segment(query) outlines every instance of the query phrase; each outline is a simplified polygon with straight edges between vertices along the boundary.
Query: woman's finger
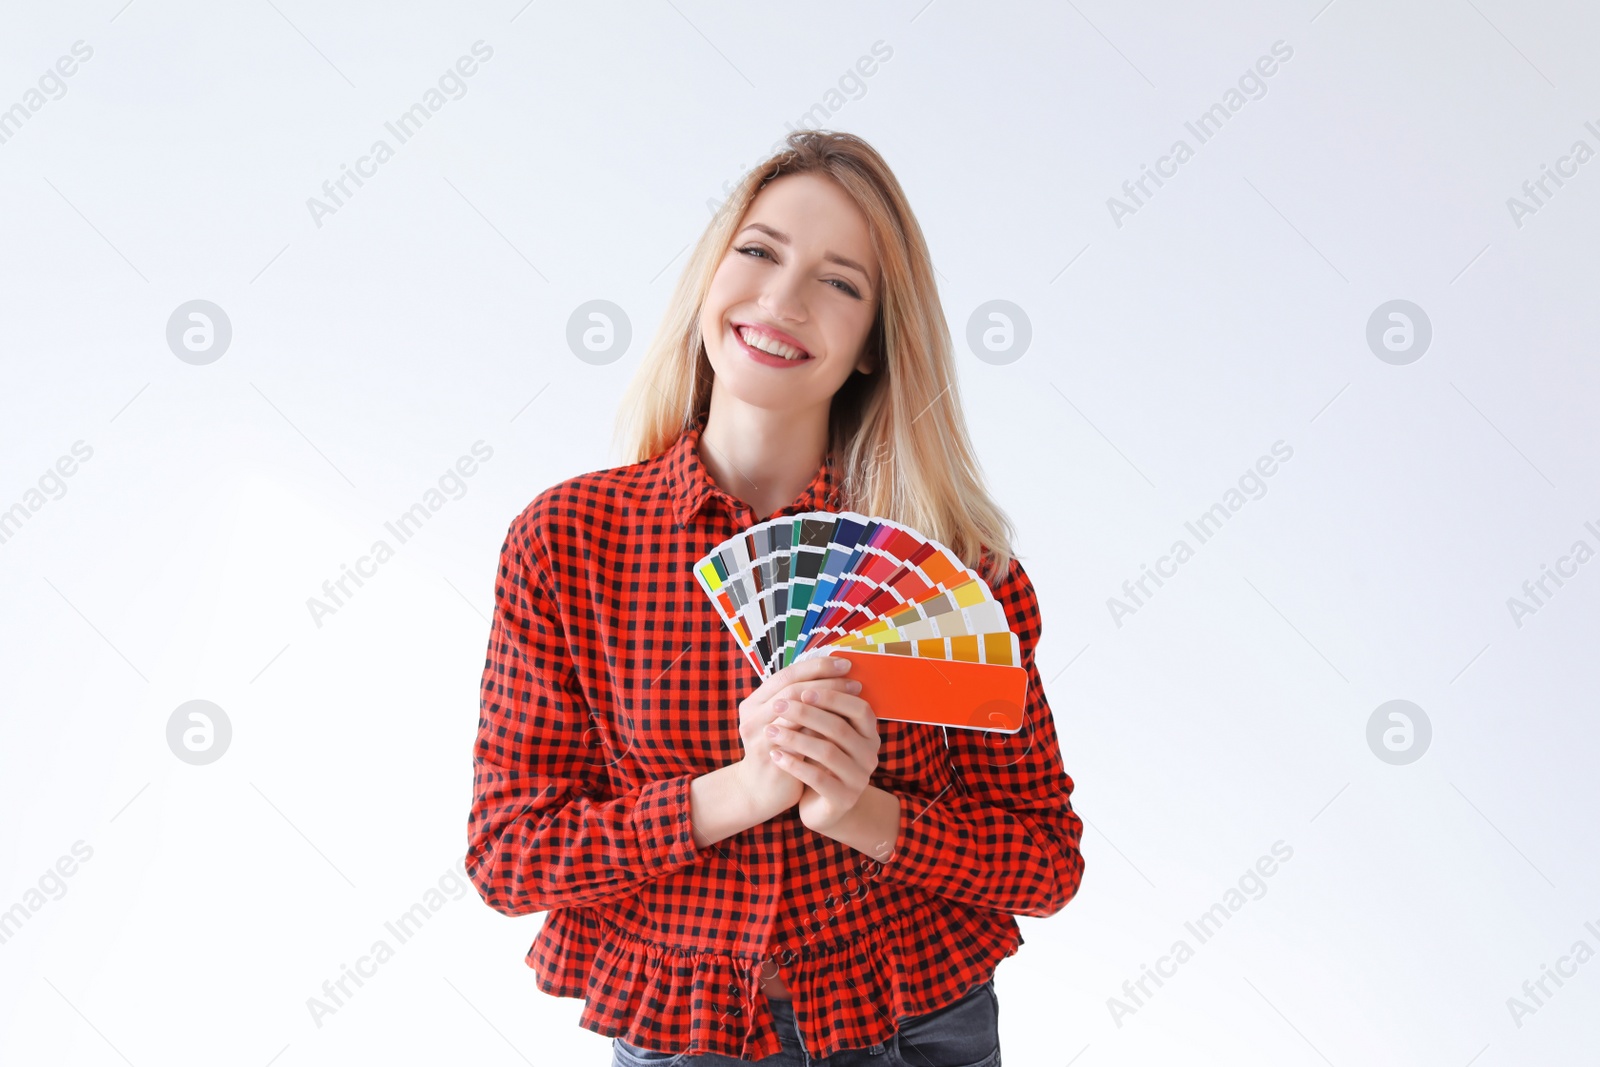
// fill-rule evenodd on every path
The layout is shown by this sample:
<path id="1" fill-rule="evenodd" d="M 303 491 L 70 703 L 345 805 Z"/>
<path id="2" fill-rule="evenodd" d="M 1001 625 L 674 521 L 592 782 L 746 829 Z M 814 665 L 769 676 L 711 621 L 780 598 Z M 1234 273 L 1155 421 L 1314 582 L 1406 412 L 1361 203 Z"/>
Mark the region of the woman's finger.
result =
<path id="1" fill-rule="evenodd" d="M 875 713 L 864 699 L 851 693 L 817 683 L 811 686 L 802 687 L 802 691 L 797 695 L 802 703 L 821 707 L 838 714 L 850 727 L 857 736 L 870 740 L 879 738 Z"/>
<path id="2" fill-rule="evenodd" d="M 772 746 L 806 758 L 823 767 L 841 781 L 853 783 L 869 780 L 871 771 L 867 764 L 874 757 L 870 754 L 845 748 L 826 737 L 805 735 L 793 727 L 774 724 L 768 736 Z M 810 709 L 816 715 L 825 716 L 833 713 L 818 709 Z"/>
<path id="3" fill-rule="evenodd" d="M 833 770 L 835 764 L 854 762 L 849 754 L 841 750 L 837 744 L 827 737 L 804 733 L 792 726 L 784 726 L 773 724 L 766 729 L 771 746 L 808 758 Z"/>
<path id="4" fill-rule="evenodd" d="M 819 765 L 807 762 L 797 755 L 784 749 L 774 748 L 772 752 L 775 763 L 787 772 L 805 784 L 825 795 L 831 794 L 834 787 L 830 772 Z"/>
<path id="5" fill-rule="evenodd" d="M 865 749 L 870 743 L 870 739 L 864 738 L 849 717 L 841 711 L 824 706 L 830 695 L 826 693 L 812 694 L 809 700 L 803 700 L 791 704 L 778 716 L 793 725 L 802 727 L 817 735 L 829 738 L 841 747 L 861 759 Z"/>
<path id="6" fill-rule="evenodd" d="M 757 700 L 768 700 L 776 698 L 780 691 L 791 684 L 832 678 L 836 679 L 846 677 L 852 663 L 843 657 L 820 656 L 784 667 L 767 678 L 752 694 Z"/>

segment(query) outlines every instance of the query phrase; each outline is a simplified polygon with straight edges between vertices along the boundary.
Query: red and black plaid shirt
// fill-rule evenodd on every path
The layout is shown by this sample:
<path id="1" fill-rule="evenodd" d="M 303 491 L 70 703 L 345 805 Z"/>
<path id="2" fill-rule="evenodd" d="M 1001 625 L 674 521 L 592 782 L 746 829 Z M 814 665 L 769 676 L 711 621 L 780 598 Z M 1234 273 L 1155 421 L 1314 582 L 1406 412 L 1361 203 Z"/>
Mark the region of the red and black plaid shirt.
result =
<path id="1" fill-rule="evenodd" d="M 503 546 L 481 693 L 466 867 L 485 902 L 508 916 L 549 911 L 526 957 L 544 993 L 586 999 L 581 1026 L 646 1048 L 760 1058 L 781 1050 L 759 975 L 781 973 L 808 1051 L 817 1057 L 889 1040 L 900 1018 L 936 1011 L 983 981 L 1024 942 L 1013 915 L 1050 916 L 1074 898 L 1082 876 L 1081 830 L 1034 655 L 1042 627 L 1035 591 L 1019 562 L 994 590 L 1018 636 L 1029 683 L 1025 725 L 1015 736 L 880 720 L 879 765 L 870 781 L 900 797 L 896 850 L 882 863 L 803 826 L 795 809 L 702 849 L 690 833 L 690 780 L 743 757 L 737 706 L 760 682 L 691 572 L 691 565 L 724 540 L 762 520 L 711 480 L 697 453 L 705 415 L 669 449 L 643 462 L 570 478 L 540 493 L 511 524 Z M 799 497 L 774 515 L 842 508 L 831 454 Z"/>

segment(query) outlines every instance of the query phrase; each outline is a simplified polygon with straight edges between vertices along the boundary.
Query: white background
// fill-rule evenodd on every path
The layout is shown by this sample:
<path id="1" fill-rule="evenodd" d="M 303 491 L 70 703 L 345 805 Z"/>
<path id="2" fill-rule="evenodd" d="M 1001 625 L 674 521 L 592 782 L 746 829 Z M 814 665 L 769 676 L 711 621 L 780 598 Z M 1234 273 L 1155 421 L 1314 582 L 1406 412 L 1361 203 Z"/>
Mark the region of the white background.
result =
<path id="1" fill-rule="evenodd" d="M 0 148 L 0 509 L 16 505 L 78 440 L 94 452 L 0 547 L 0 910 L 19 902 L 78 840 L 93 853 L 0 949 L 0 1062 L 77 1064 L 608 1063 L 609 1041 L 576 1026 L 581 1002 L 544 996 L 522 958 L 544 916 L 505 919 L 449 874 L 464 856 L 477 702 L 498 551 L 510 519 L 546 485 L 622 461 L 609 447 L 617 402 L 712 203 L 800 119 L 866 136 L 894 167 L 928 236 L 959 361 L 968 424 L 1044 607 L 1039 659 L 1085 828 L 1083 889 L 1059 916 L 1020 920 L 1028 943 L 997 972 L 1009 1064 L 1578 1064 L 1594 1053 L 1600 962 L 1588 961 L 1518 1024 L 1507 1002 L 1581 940 L 1600 951 L 1594 717 L 1600 562 L 1589 561 L 1518 625 L 1506 602 L 1600 525 L 1593 296 L 1599 161 L 1590 161 L 1518 224 L 1506 202 L 1600 126 L 1594 7 L 1504 0 L 1187 4 L 840 4 L 777 8 L 678 0 L 621 5 L 109 2 L 8 5 L 0 19 L 0 109 L 14 105 L 81 39 L 94 53 Z M 480 439 L 494 457 L 336 613 L 315 622 L 306 605 Z M 320 227 L 306 205 L 480 39 L 493 58 Z M 461 892 L 320 1027 L 306 1004 L 440 881 Z M 213 300 L 232 322 L 231 347 L 208 366 L 179 361 L 165 340 L 168 316 L 193 299 Z M 234 732 L 223 759 L 191 767 L 167 747 L 168 718 L 194 698 L 221 705 Z M 1393 298 L 1421 306 L 1434 336 L 1420 360 L 1391 365 L 1367 346 L 1368 317 Z M 567 345 L 568 317 L 595 298 L 624 309 L 634 340 L 615 362 L 592 366 Z M 1368 747 L 1368 719 L 1395 698 L 1422 708 L 1433 736 L 1421 759 L 1393 766 Z M 965 341 L 973 312 L 999 298 L 1023 309 L 1033 341 L 1009 363 L 981 360 Z M 1184 530 L 1281 439 L 1294 454 L 1205 545 Z M 1207 144 L 1186 130 L 1278 40 L 1294 52 Z M 1280 841 L 1294 852 L 1209 942 L 1185 930 Z M 1106 202 L 1182 137 L 1195 154 L 1118 226 Z M 1197 550 L 1134 614 L 1116 619 L 1107 603 L 1183 537 Z M 1195 955 L 1120 1018 L 1110 1002 L 1182 938 Z M 846 77 L 879 40 L 893 53 L 867 79 Z"/>

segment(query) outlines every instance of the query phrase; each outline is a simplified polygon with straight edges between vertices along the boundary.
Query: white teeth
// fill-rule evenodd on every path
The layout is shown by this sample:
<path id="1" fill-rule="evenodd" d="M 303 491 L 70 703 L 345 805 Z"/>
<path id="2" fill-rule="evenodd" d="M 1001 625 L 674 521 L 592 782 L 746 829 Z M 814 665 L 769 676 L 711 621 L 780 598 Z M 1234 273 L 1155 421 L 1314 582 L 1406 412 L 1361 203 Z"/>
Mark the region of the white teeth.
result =
<path id="1" fill-rule="evenodd" d="M 788 360 L 796 360 L 804 357 L 805 353 L 798 349 L 778 341 L 756 330 L 745 328 L 740 328 L 740 335 L 745 342 L 753 347 Z"/>

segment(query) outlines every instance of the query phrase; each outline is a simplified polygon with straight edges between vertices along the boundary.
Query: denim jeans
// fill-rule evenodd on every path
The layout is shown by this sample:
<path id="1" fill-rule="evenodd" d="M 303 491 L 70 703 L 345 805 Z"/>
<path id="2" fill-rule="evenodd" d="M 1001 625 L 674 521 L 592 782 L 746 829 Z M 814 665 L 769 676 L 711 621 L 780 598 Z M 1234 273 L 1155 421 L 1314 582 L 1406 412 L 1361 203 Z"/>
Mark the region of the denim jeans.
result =
<path id="1" fill-rule="evenodd" d="M 718 1054 L 672 1053 L 642 1049 L 619 1038 L 613 1039 L 613 1067 L 749 1067 L 752 1063 L 761 1067 L 1001 1067 L 998 1028 L 998 1000 L 991 977 L 951 1004 L 933 1012 L 901 1020 L 896 1031 L 887 1042 L 869 1047 L 842 1050 L 824 1059 L 808 1055 L 798 1031 L 791 1004 L 787 1000 L 769 999 L 782 1048 L 779 1053 L 752 1062 Z"/>

